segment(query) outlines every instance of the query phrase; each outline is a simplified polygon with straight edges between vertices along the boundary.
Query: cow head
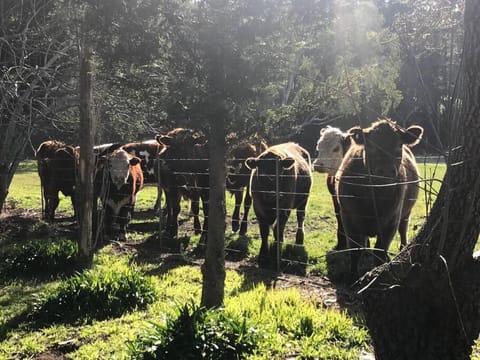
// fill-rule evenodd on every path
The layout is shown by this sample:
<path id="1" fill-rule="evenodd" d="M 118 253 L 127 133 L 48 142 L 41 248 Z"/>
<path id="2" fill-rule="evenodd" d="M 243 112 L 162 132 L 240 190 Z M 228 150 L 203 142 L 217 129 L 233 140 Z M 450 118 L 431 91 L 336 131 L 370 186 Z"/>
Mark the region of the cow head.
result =
<path id="1" fill-rule="evenodd" d="M 107 155 L 104 160 L 109 174 L 112 182 L 119 190 L 125 183 L 126 185 L 130 172 L 130 167 L 140 163 L 142 161 L 137 157 L 133 156 L 129 154 L 123 149 L 118 149 L 111 154 Z"/>
<path id="2" fill-rule="evenodd" d="M 208 143 L 201 132 L 191 129 L 177 128 L 164 135 L 161 134 L 156 136 L 156 140 L 165 148 L 159 153 L 159 158 L 164 159 L 167 163 L 167 165 L 176 171 L 188 170 L 193 171 L 197 168 L 204 168 L 208 167 Z M 192 164 L 192 160 L 196 161 Z M 206 161 L 199 161 L 202 159 Z"/>
<path id="3" fill-rule="evenodd" d="M 271 153 L 266 152 L 258 157 L 254 158 L 252 157 L 245 160 L 245 165 L 249 170 L 256 171 L 256 175 L 261 183 L 270 183 L 274 184 L 277 171 L 277 160 L 279 165 L 278 170 L 280 174 L 286 170 L 290 170 L 294 167 L 295 163 L 294 159 L 290 157 L 281 158 Z"/>
<path id="4" fill-rule="evenodd" d="M 400 127 L 394 122 L 390 120 L 378 120 L 372 124 L 369 128 L 363 129 L 359 127 L 355 127 L 349 130 L 350 135 L 352 139 L 356 144 L 364 146 L 363 157 L 363 162 L 372 175 L 385 178 L 397 178 L 403 154 L 403 144 L 412 147 L 419 143 L 423 134 L 423 127 L 414 124 L 406 129 Z"/>
<path id="5" fill-rule="evenodd" d="M 317 156 L 313 163 L 314 170 L 323 173 L 327 173 L 334 176 L 341 163 L 344 155 L 350 146 L 351 141 L 348 133 L 343 132 L 338 128 L 328 126 L 321 129 L 319 139 L 316 146 Z"/>

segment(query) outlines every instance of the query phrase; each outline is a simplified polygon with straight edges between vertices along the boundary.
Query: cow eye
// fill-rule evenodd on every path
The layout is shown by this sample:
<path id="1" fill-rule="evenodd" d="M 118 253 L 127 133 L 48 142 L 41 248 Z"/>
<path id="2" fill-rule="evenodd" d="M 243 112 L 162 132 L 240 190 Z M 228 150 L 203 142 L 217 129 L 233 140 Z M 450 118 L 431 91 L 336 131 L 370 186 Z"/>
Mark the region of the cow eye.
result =
<path id="1" fill-rule="evenodd" d="M 340 151 L 340 146 L 336 146 L 333 150 L 334 153 L 335 151 L 335 153 Z"/>

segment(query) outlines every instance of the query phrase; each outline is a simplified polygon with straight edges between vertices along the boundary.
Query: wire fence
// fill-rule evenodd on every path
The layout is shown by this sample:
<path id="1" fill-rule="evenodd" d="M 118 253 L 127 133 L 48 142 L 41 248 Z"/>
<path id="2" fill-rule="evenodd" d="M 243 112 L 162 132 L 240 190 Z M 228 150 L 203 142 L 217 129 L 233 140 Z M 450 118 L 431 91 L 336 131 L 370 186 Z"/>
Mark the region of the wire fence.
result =
<path id="1" fill-rule="evenodd" d="M 252 190 L 275 198 L 275 205 L 270 210 L 275 212 L 275 218 L 279 218 L 279 211 L 292 212 L 286 224 L 284 244 L 291 243 L 298 226 L 294 213 L 295 208 L 283 207 L 280 203 L 281 198 L 292 196 L 310 196 L 310 203 L 307 207 L 305 223 L 308 232 L 320 230 L 330 234 L 335 242 L 337 227 L 331 195 L 326 190 L 326 184 L 317 175 L 310 191 L 293 191 L 282 188 L 282 184 L 294 177 L 298 179 L 309 178 L 310 174 L 299 174 L 293 175 L 282 174 L 277 162 L 277 166 L 273 168 L 275 172 L 263 173 L 259 171 L 257 176 L 267 184 L 265 188 Z M 370 178 L 373 183 L 366 183 L 366 174 L 352 174 L 351 178 L 354 184 L 367 188 L 380 189 L 388 187 L 413 184 L 418 184 L 420 191 L 419 202 L 423 202 L 425 207 L 423 217 L 427 217 L 442 181 L 442 177 L 426 177 L 426 171 L 439 172 L 438 165 L 443 163 L 442 158 L 433 157 L 419 159 L 418 164 L 431 164 L 431 167 L 425 169 L 418 180 L 410 181 L 398 181 L 398 179 L 382 176 Z M 181 192 L 187 189 L 197 191 L 209 191 L 209 186 L 201 186 L 191 180 L 199 176 L 207 176 L 210 170 L 190 171 L 185 170 L 193 163 L 198 169 L 199 164 L 208 164 L 209 159 L 188 159 L 176 158 L 164 160 L 169 164 L 168 170 L 169 184 L 172 179 L 189 178 L 188 181 L 180 181 L 181 185 L 176 189 Z M 276 246 L 277 252 L 276 257 L 277 271 L 283 271 L 285 266 L 293 266 L 307 268 L 314 266 L 318 259 L 318 255 L 313 262 L 309 261 L 308 256 L 298 258 L 292 257 L 285 257 L 280 246 Z M 191 217 L 191 205 L 186 207 L 184 201 L 179 216 L 181 223 L 179 230 L 179 237 L 190 236 L 191 226 L 184 225 Z M 251 241 L 259 241 L 258 221 L 254 211 L 254 203 L 249 214 L 247 238 Z M 244 163 L 246 159 L 227 159 L 227 175 L 245 179 L 248 185 L 251 173 L 241 173 L 241 167 L 235 167 L 236 172 L 231 172 L 233 168 L 228 166 L 232 161 Z M 327 204 L 328 211 L 320 214 L 310 210 L 313 201 Z M 162 179 L 161 162 L 157 160 L 157 181 L 156 186 L 160 189 L 165 189 L 164 184 L 166 179 Z M 245 249 L 239 249 L 234 245 L 236 241 L 231 241 L 226 247 L 227 253 L 241 255 L 245 253 Z M 228 235 L 234 207 L 228 200 L 226 229 Z M 160 211 L 157 230 L 158 234 L 164 234 L 166 220 Z M 197 216 L 201 223 L 209 216 L 202 212 L 201 201 L 193 205 L 201 208 Z M 295 248 L 303 248 L 299 253 L 307 254 L 309 236 L 307 236 L 307 244 L 296 245 Z M 279 230 L 278 222 L 272 227 L 269 242 L 273 243 L 273 232 L 277 232 L 277 239 Z M 99 207 L 99 224 L 103 224 L 105 205 Z M 335 252 L 339 254 L 353 251 L 349 249 Z M 59 172 L 72 170 L 67 167 L 57 171 Z M 103 175 L 103 186 L 109 180 Z M 117 214 L 117 219 L 130 220 Z M 162 195 L 163 207 L 165 207 L 165 195 Z M 177 172 L 172 163 L 181 169 Z M 356 215 L 361 218 L 366 215 L 361 213 Z M 242 221 L 243 214 L 241 213 L 238 222 Z M 358 184 L 358 179 L 363 180 L 363 184 Z M 357 244 L 360 248 L 364 248 L 363 244 Z M 246 189 L 242 189 L 244 198 Z M 142 197 L 142 190 L 137 196 Z M 59 179 L 50 179 L 55 182 Z M 395 251 L 388 254 L 394 255 Z M 233 236 L 227 236 L 230 240 Z"/>

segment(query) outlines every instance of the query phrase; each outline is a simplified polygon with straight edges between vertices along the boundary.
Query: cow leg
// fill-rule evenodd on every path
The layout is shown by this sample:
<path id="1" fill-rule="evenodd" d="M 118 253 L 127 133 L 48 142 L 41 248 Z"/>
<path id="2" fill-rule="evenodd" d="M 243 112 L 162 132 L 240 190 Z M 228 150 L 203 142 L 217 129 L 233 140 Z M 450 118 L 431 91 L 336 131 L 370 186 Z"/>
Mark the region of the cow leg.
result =
<path id="1" fill-rule="evenodd" d="M 157 198 L 154 207 L 154 212 L 159 212 L 161 209 L 161 204 L 162 192 L 162 188 L 158 186 L 157 187 Z"/>
<path id="2" fill-rule="evenodd" d="M 259 221 L 259 227 L 261 239 L 261 245 L 258 260 L 260 266 L 264 266 L 266 264 L 268 252 L 268 242 L 269 230 L 269 226 L 267 223 Z"/>
<path id="3" fill-rule="evenodd" d="M 244 200 L 244 211 L 240 229 L 239 235 L 245 235 L 247 231 L 248 221 L 248 214 L 251 207 L 252 201 L 252 199 L 250 193 L 249 187 L 247 187 Z"/>
<path id="4" fill-rule="evenodd" d="M 54 194 L 54 193 L 51 194 L 46 196 L 46 202 L 45 211 L 46 215 L 45 217 L 46 221 L 50 221 L 50 222 L 54 220 L 54 216 L 56 208 L 58 207 L 59 201 L 58 193 Z"/>
<path id="5" fill-rule="evenodd" d="M 104 229 L 106 236 L 110 239 L 113 234 L 113 220 L 114 222 L 113 215 L 113 210 L 109 207 L 111 206 L 105 206 L 104 209 Z"/>
<path id="6" fill-rule="evenodd" d="M 194 234 L 196 235 L 201 234 L 202 230 L 199 218 L 199 207 L 200 197 L 197 190 L 193 190 L 190 196 L 191 202 L 190 214 L 193 216 L 194 228 Z"/>
<path id="7" fill-rule="evenodd" d="M 281 247 L 283 242 L 284 236 L 284 232 L 285 226 L 290 214 L 290 210 L 280 210 L 279 214 L 279 218 L 277 220 L 274 225 L 273 231 L 274 235 L 275 243 Z"/>
<path id="8" fill-rule="evenodd" d="M 376 251 L 375 261 L 377 266 L 389 260 L 388 251 L 390 245 L 396 231 L 397 226 L 391 229 L 387 229 L 383 231 L 377 236 L 377 240 L 375 245 L 375 249 L 384 250 L 380 252 Z"/>
<path id="9" fill-rule="evenodd" d="M 360 253 L 359 249 L 365 247 L 368 241 L 368 236 L 360 235 L 353 235 L 349 237 L 349 249 L 351 249 L 350 258 L 351 262 L 350 267 L 350 273 L 352 281 L 358 279 L 358 264 L 360 257 Z"/>
<path id="10" fill-rule="evenodd" d="M 398 230 L 400 237 L 401 244 L 400 245 L 400 250 L 401 250 L 406 246 L 407 242 L 407 235 L 409 220 L 408 216 L 407 218 L 401 219 Z"/>
<path id="11" fill-rule="evenodd" d="M 169 235 L 173 238 L 178 238 L 178 216 L 180 212 L 180 204 L 181 198 L 180 194 L 176 193 L 168 193 L 167 197 L 167 227 Z"/>
<path id="12" fill-rule="evenodd" d="M 299 245 L 303 245 L 304 241 L 304 224 L 305 216 L 306 200 L 304 205 L 303 203 L 302 206 L 298 207 L 296 211 L 297 219 L 296 244 Z"/>
<path id="13" fill-rule="evenodd" d="M 209 203 L 209 190 L 205 188 L 201 190 L 200 195 L 202 202 L 203 211 L 204 219 L 202 233 L 200 241 L 206 243 L 207 239 L 208 229 L 208 223 Z"/>
<path id="14" fill-rule="evenodd" d="M 119 227 L 119 241 L 123 241 L 127 240 L 126 232 L 127 226 L 131 219 L 131 212 L 133 208 L 133 204 L 129 205 L 128 205 L 121 208 L 117 218 L 117 220 Z"/>
<path id="15" fill-rule="evenodd" d="M 240 189 L 236 189 L 232 191 L 234 195 L 235 199 L 235 202 L 234 211 L 232 215 L 232 221 L 231 225 L 233 234 L 239 230 L 239 225 L 240 209 L 242 201 L 243 193 Z"/>

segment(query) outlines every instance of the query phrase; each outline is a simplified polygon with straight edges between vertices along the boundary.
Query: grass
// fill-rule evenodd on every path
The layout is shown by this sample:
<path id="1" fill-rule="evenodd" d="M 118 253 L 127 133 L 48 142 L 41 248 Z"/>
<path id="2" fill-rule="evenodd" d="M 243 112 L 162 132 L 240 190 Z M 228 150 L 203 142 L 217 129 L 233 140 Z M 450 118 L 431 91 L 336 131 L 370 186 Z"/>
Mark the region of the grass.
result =
<path id="1" fill-rule="evenodd" d="M 94 320 L 81 326 L 73 324 L 53 324 L 35 329 L 22 322 L 22 315 L 29 312 L 38 299 L 60 287 L 60 281 L 53 279 L 32 280 L 26 279 L 4 281 L 0 289 L 0 359 L 18 358 L 32 358 L 44 353 L 74 359 L 129 359 L 128 343 L 135 340 L 151 327 L 151 322 L 163 324 L 174 315 L 179 305 L 187 303 L 199 303 L 202 279 L 199 267 L 182 263 L 167 267 L 166 259 L 155 259 L 151 261 L 141 261 L 136 265 L 144 272 L 152 275 L 158 299 L 145 308 L 116 317 L 103 320 Z M 368 350 L 369 339 L 361 321 L 345 311 L 326 307 L 315 297 L 305 295 L 300 288 L 280 289 L 269 289 L 261 282 L 250 279 L 236 271 L 227 270 L 225 308 L 239 316 L 247 315 L 263 335 L 256 351 L 248 359 L 278 359 L 293 358 L 316 359 L 357 359 L 360 351 Z M 326 187 L 324 175 L 315 173 L 313 189 L 307 210 L 305 247 L 300 255 L 290 247 L 283 253 L 297 255 L 301 262 L 297 265 L 307 273 L 327 275 L 327 254 L 334 247 L 336 226 L 331 199 Z M 40 185 L 34 162 L 21 163 L 19 170 L 15 176 L 7 200 L 19 208 L 40 210 L 41 206 Z M 158 219 L 153 213 L 145 211 L 152 208 L 156 197 L 156 188 L 148 185 L 138 195 L 135 214 L 131 223 L 130 240 L 141 242 L 156 233 Z M 227 223 L 227 255 L 238 254 L 240 259 L 253 258 L 258 254 L 260 243 L 257 223 L 250 224 L 248 236 L 242 237 L 229 233 L 231 224 Z M 440 181 L 424 182 L 422 186 L 430 191 L 421 191 L 419 199 L 412 213 L 409 234 L 411 239 L 423 223 L 433 200 L 429 196 L 440 188 Z M 112 246 L 107 246 L 94 257 L 94 271 L 125 265 L 118 265 L 120 254 L 112 252 Z M 199 236 L 192 235 L 187 203 L 182 203 L 180 236 L 190 241 L 187 257 L 194 255 L 189 251 L 198 244 Z M 420 164 L 421 177 L 441 179 L 445 170 L 445 165 L 436 166 Z M 292 244 L 296 227 L 295 216 L 293 212 L 286 228 L 285 245 Z M 68 216 L 72 215 L 70 200 L 61 196 L 58 212 Z M 473 360 L 480 360 L 480 349 L 478 343 L 474 348 Z M 399 249 L 398 235 L 390 248 L 393 254 Z M 233 199 L 227 195 L 227 213 L 233 208 Z M 282 264 L 284 272 L 292 268 L 291 262 Z M 253 208 L 250 219 L 254 219 Z"/>

